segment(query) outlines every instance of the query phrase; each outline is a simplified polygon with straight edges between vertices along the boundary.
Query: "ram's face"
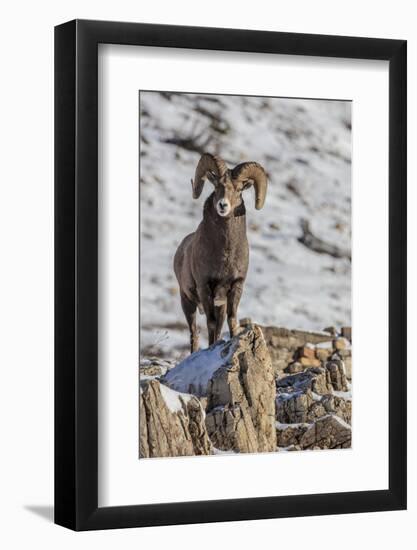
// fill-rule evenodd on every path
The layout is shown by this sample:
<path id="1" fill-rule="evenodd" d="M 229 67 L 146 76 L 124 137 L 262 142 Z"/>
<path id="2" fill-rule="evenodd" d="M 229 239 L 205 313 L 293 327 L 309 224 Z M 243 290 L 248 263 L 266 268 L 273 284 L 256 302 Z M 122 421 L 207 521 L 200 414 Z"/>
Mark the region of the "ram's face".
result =
<path id="1" fill-rule="evenodd" d="M 214 204 L 218 215 L 222 217 L 229 217 L 233 212 L 242 202 L 242 193 L 243 187 L 241 183 L 233 180 L 229 172 L 220 178 L 212 181 L 215 189 L 214 196 Z"/>

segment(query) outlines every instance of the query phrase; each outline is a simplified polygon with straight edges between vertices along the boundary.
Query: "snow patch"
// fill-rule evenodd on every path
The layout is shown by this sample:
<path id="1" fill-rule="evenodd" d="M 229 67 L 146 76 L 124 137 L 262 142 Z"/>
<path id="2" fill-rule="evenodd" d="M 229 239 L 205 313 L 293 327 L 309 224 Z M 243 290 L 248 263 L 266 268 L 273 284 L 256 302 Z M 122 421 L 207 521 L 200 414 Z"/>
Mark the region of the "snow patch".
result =
<path id="1" fill-rule="evenodd" d="M 223 450 L 213 447 L 213 455 L 231 455 L 240 454 L 235 451 L 231 450 L 226 450 L 228 451 Z"/>
<path id="2" fill-rule="evenodd" d="M 275 425 L 275 426 L 277 430 L 284 430 L 288 428 L 300 428 L 304 427 L 306 428 L 310 427 L 311 423 L 282 423 L 276 420 Z"/>
<path id="3" fill-rule="evenodd" d="M 182 393 L 174 390 L 160 383 L 160 391 L 166 405 L 171 412 L 175 413 L 179 412 L 183 410 L 183 403 L 187 403 L 192 397 L 192 395 Z"/>
<path id="4" fill-rule="evenodd" d="M 334 390 L 333 393 L 336 396 L 344 399 L 347 401 L 351 401 L 352 399 L 352 395 L 351 386 L 348 382 L 348 391 L 338 391 Z"/>
<path id="5" fill-rule="evenodd" d="M 333 343 L 330 339 L 330 341 L 322 342 L 315 345 L 316 349 L 332 349 L 333 347 Z"/>
<path id="6" fill-rule="evenodd" d="M 221 341 L 208 348 L 197 352 L 189 356 L 166 374 L 162 381 L 171 388 L 179 392 L 192 393 L 199 397 L 206 395 L 208 383 L 218 369 L 229 362 L 237 344 L 232 341 L 226 342 Z"/>
<path id="7" fill-rule="evenodd" d="M 337 415 L 335 414 L 329 414 L 319 418 L 314 424 L 314 425 L 318 423 L 316 422 L 321 422 L 329 418 L 332 418 L 337 422 L 343 427 L 349 430 L 351 430 L 351 425 L 349 424 Z"/>

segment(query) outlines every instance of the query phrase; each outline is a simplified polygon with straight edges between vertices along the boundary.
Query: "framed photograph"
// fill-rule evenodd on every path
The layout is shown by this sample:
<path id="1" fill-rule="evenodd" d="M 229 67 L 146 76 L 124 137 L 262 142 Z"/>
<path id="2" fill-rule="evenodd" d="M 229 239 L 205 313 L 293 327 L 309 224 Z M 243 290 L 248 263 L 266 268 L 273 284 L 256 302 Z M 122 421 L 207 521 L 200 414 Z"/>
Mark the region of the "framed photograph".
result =
<path id="1" fill-rule="evenodd" d="M 55 256 L 56 260 L 55 391 L 55 523 L 76 530 L 84 530 L 394 510 L 406 508 L 406 41 L 396 40 L 76 20 L 55 28 Z"/>

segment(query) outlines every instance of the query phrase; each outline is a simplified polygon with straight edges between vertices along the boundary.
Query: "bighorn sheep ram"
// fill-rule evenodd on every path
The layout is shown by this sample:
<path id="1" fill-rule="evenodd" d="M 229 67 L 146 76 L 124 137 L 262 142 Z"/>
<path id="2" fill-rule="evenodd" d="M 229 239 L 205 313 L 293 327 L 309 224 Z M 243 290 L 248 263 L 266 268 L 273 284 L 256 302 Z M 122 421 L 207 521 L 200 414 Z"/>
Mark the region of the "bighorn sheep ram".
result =
<path id="1" fill-rule="evenodd" d="M 196 169 L 194 180 L 191 180 L 193 198 L 198 199 L 202 192 L 206 178 L 214 185 L 214 191 L 205 201 L 202 220 L 196 231 L 186 236 L 177 249 L 174 260 L 174 269 L 180 288 L 181 305 L 190 331 L 191 354 L 199 349 L 199 339 L 196 321 L 196 309 L 206 314 L 209 342 L 209 346 L 217 341 L 220 337 L 226 314 L 231 337 L 238 333 L 237 311 L 247 273 L 249 260 L 249 249 L 246 231 L 246 212 L 242 192 L 253 185 L 255 192 L 255 208 L 259 209 L 263 208 L 267 190 L 267 177 L 264 169 L 257 162 L 245 162 L 236 166 L 231 171 L 220 157 L 205 153 L 201 157 Z"/>

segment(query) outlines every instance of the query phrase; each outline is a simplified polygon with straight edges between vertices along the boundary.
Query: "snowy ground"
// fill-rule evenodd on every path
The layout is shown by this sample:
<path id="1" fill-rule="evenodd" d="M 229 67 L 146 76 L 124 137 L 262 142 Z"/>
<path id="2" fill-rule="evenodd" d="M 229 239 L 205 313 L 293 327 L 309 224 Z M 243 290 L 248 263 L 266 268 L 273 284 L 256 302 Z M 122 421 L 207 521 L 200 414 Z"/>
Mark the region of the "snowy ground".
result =
<path id="1" fill-rule="evenodd" d="M 351 235 L 351 108 L 350 102 L 141 92 L 140 97 L 140 174 L 141 228 L 140 250 L 141 292 L 141 355 L 162 355 L 174 358 L 184 357 L 188 348 L 188 333 L 185 327 L 172 262 L 176 248 L 184 236 L 196 229 L 201 218 L 204 200 L 213 190 L 208 182 L 200 199 L 192 200 L 190 182 L 201 153 L 205 151 L 220 154 L 231 167 L 242 161 L 253 160 L 262 164 L 269 175 L 269 187 L 265 205 L 261 211 L 255 211 L 253 191 L 247 190 L 245 198 L 250 249 L 250 265 L 238 317 L 250 317 L 258 323 L 314 330 L 320 330 L 330 325 L 350 325 L 351 308 L 350 299 L 351 265 L 349 260 L 313 252 L 296 239 L 301 236 L 300 219 L 308 219 L 312 233 L 325 241 L 349 250 Z M 199 323 L 205 337 L 204 318 L 199 316 Z"/>

